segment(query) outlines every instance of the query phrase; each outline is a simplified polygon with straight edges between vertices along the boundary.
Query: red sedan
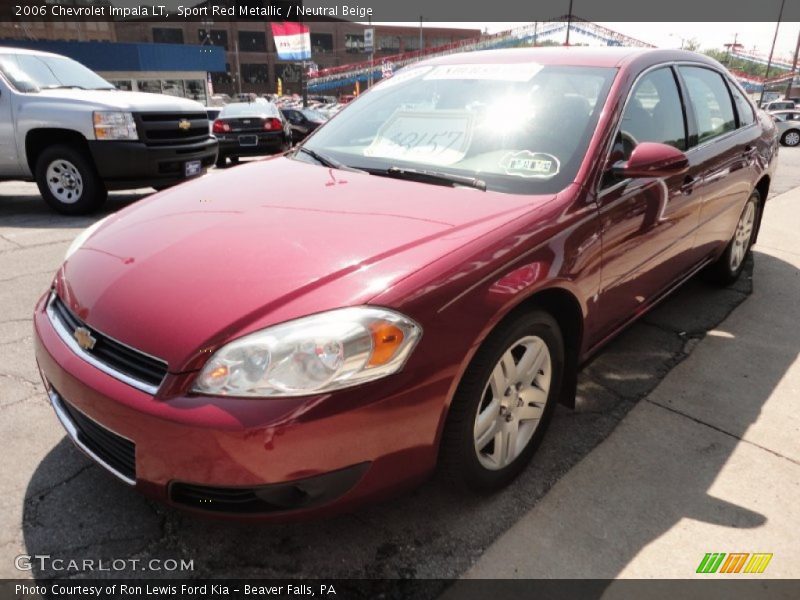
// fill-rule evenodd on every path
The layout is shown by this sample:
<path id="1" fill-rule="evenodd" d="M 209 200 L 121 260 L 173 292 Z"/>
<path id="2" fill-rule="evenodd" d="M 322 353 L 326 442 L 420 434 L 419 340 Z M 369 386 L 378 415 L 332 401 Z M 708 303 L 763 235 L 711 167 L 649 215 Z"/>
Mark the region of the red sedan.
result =
<path id="1" fill-rule="evenodd" d="M 182 185 L 113 214 L 79 236 L 34 313 L 38 364 L 57 415 L 75 443 L 116 477 L 154 498 L 188 510 L 271 519 L 328 514 L 424 480 L 438 465 L 454 486 L 495 490 L 521 473 L 542 439 L 556 403 L 573 404 L 578 367 L 623 329 L 699 270 L 724 284 L 738 277 L 757 234 L 778 148 L 774 123 L 754 106 L 724 68 L 709 58 L 685 51 L 559 48 L 510 50 L 447 56 L 414 65 L 368 91 L 291 153 Z"/>

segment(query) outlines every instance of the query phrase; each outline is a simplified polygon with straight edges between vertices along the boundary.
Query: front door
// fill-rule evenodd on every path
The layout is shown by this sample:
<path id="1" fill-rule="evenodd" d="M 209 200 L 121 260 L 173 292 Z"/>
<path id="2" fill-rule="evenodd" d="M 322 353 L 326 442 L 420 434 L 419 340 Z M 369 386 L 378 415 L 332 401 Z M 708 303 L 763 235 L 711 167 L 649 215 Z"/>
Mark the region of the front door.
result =
<path id="1" fill-rule="evenodd" d="M 641 311 L 671 283 L 694 265 L 693 240 L 699 218 L 700 201 L 693 184 L 701 167 L 690 160 L 689 172 L 665 178 L 650 177 L 619 180 L 609 170 L 604 176 L 598 198 L 603 251 L 600 299 L 600 316 L 594 334 L 597 340 L 608 334 Z M 608 164 L 627 159 L 640 141 L 667 143 L 685 152 L 688 142 L 687 116 L 675 73 L 671 67 L 665 66 L 646 73 L 636 83 L 627 102 Z"/>
<path id="2" fill-rule="evenodd" d="M 18 160 L 16 142 L 15 128 L 12 107 L 12 94 L 7 83 L 0 78 L 0 176 L 15 176 L 20 174 L 20 165 Z"/>

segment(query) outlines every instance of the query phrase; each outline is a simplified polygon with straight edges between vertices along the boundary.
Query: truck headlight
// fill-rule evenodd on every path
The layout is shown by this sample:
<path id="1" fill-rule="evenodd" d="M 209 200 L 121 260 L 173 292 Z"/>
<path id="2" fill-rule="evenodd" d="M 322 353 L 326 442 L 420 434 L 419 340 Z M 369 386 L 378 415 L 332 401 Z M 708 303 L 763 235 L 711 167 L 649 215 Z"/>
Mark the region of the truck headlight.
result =
<path id="1" fill-rule="evenodd" d="M 204 394 L 250 397 L 282 397 L 315 394 L 353 386 L 389 375 L 401 369 L 422 334 L 421 328 L 409 318 L 388 309 L 362 306 L 329 311 L 273 326 L 242 337 L 224 346 L 211 357 L 195 380 L 193 391 Z"/>
<path id="2" fill-rule="evenodd" d="M 93 115 L 95 136 L 97 140 L 138 140 L 138 134 L 135 121 L 131 112 L 105 111 L 95 111 Z"/>

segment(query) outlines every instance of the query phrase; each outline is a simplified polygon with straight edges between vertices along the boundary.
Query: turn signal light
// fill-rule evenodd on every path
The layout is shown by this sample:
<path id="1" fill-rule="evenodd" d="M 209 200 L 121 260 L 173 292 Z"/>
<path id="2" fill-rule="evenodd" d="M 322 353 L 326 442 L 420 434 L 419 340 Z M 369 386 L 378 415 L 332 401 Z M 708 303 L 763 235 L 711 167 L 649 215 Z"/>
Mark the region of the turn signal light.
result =
<path id="1" fill-rule="evenodd" d="M 401 346 L 404 338 L 403 330 L 389 322 L 376 322 L 370 326 L 370 331 L 373 344 L 373 352 L 367 364 L 371 366 L 379 366 L 387 363 Z"/>
<path id="2" fill-rule="evenodd" d="M 231 131 L 230 125 L 220 120 L 216 120 L 213 122 L 212 131 L 214 133 L 226 133 Z"/>

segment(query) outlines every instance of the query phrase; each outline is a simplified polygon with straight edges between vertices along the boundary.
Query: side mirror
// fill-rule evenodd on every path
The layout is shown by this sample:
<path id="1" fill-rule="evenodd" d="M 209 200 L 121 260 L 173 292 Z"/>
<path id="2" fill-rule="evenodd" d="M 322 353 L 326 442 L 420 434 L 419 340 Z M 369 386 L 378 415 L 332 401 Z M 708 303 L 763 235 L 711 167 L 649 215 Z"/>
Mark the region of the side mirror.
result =
<path id="1" fill-rule="evenodd" d="M 619 161 L 612 166 L 612 170 L 617 177 L 625 178 L 648 177 L 663 177 L 683 173 L 688 169 L 689 163 L 688 159 L 682 151 L 666 144 L 651 142 L 641 142 L 633 150 L 627 162 Z"/>

